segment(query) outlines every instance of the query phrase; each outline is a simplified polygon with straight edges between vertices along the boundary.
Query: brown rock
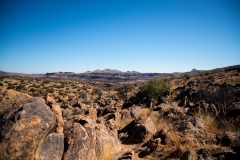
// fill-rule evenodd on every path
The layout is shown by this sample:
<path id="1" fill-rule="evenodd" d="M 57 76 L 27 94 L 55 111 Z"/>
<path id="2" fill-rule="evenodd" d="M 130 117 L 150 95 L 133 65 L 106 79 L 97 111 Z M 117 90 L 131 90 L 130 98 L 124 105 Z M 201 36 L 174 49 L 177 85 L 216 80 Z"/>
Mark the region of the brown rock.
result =
<path id="1" fill-rule="evenodd" d="M 11 114 L 12 114 L 18 110 L 26 100 L 28 100 L 31 96 L 24 93 L 19 92 L 14 90 L 6 90 L 8 91 L 4 92 L 0 100 L 0 117 L 8 119 Z"/>
<path id="2" fill-rule="evenodd" d="M 133 118 L 138 118 L 140 115 L 142 110 L 139 106 L 135 106 L 134 104 L 134 106 L 130 108 L 130 112 Z"/>
<path id="3" fill-rule="evenodd" d="M 106 127 L 105 125 L 97 124 L 92 120 L 91 119 L 87 119 L 81 116 L 79 116 L 72 119 L 68 119 L 70 120 L 65 121 L 64 127 L 65 143 L 66 148 L 65 149 L 64 158 L 65 160 L 72 159 L 76 159 L 87 160 L 92 159 L 105 160 L 112 159 L 115 153 L 119 152 L 121 148 L 117 136 L 117 134 L 107 128 Z"/>
<path id="4" fill-rule="evenodd" d="M 95 146 L 96 136 L 94 126 L 87 121 L 83 119 L 74 120 L 70 119 L 72 120 L 65 121 L 64 126 L 65 147 L 65 151 L 63 159 L 65 160 L 69 160 L 76 159 L 86 160 L 90 159 L 91 160 L 95 160 L 97 159 L 95 153 Z"/>
<path id="5" fill-rule="evenodd" d="M 30 98 L 20 109 L 20 110 L 15 113 L 11 116 L 12 118 L 5 121 L 3 126 L 1 128 L 1 138 L 0 151 L 1 149 L 0 159 L 34 159 L 35 153 L 39 148 L 45 137 L 53 130 L 56 125 L 56 118 L 48 106 L 44 104 L 44 100 L 40 98 Z"/>
<path id="6" fill-rule="evenodd" d="M 106 126 L 102 125 L 98 125 L 98 126 L 96 129 L 96 138 L 97 136 L 96 143 L 96 155 L 98 159 L 99 160 L 110 160 L 115 156 L 113 155 L 121 150 L 121 148 L 120 143 L 117 137 L 117 133 L 115 133 L 112 131 L 106 128 Z"/>
<path id="7" fill-rule="evenodd" d="M 111 160 L 135 160 L 134 155 L 135 157 L 134 151 L 128 151 L 124 152 L 120 152 L 116 154 L 115 155 L 113 159 Z"/>
<path id="8" fill-rule="evenodd" d="M 123 134 L 128 136 L 121 136 L 123 138 L 120 138 L 123 143 L 139 143 L 143 142 L 146 137 L 150 137 L 155 134 L 157 130 L 153 121 L 149 118 L 145 120 L 140 119 L 132 121 L 132 122 L 118 132 L 120 133 L 118 134 L 122 135 Z"/>

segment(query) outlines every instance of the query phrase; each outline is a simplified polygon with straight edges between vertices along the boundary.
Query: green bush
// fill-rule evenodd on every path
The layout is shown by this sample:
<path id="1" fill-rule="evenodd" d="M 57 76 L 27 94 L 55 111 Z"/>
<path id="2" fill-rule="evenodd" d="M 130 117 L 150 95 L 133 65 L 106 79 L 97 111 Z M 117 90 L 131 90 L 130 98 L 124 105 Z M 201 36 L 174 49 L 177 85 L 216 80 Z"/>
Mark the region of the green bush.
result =
<path id="1" fill-rule="evenodd" d="M 26 87 L 23 85 L 21 84 L 17 86 L 16 89 L 17 91 L 21 91 L 26 90 Z"/>
<path id="2" fill-rule="evenodd" d="M 52 88 L 47 88 L 46 91 L 46 93 L 54 93 L 54 89 Z"/>
<path id="3" fill-rule="evenodd" d="M 140 85 L 140 89 L 143 95 L 147 98 L 151 100 L 156 99 L 161 96 L 165 96 L 164 95 L 169 93 L 170 91 L 170 82 L 167 80 L 165 79 L 155 78 L 145 83 L 141 86 Z"/>
<path id="4" fill-rule="evenodd" d="M 90 105 L 91 103 L 91 101 L 85 100 L 81 103 L 87 104 L 85 105 Z"/>
<path id="5" fill-rule="evenodd" d="M 102 93 L 102 91 L 98 88 L 94 88 L 92 93 L 98 96 L 99 97 L 101 97 Z"/>
<path id="6" fill-rule="evenodd" d="M 30 91 L 31 92 L 35 92 L 37 90 L 35 88 L 31 88 Z"/>
<path id="7" fill-rule="evenodd" d="M 209 80 L 214 81 L 215 77 L 212 75 L 211 74 L 208 78 Z"/>
<path id="8" fill-rule="evenodd" d="M 7 89 L 15 89 L 15 86 L 13 84 L 9 83 Z"/>
<path id="9" fill-rule="evenodd" d="M 120 97 L 127 98 L 128 91 L 129 92 L 131 92 L 134 88 L 135 87 L 134 84 L 130 83 L 125 83 L 127 84 L 124 84 L 118 88 L 117 89 L 117 90 L 120 95 Z"/>

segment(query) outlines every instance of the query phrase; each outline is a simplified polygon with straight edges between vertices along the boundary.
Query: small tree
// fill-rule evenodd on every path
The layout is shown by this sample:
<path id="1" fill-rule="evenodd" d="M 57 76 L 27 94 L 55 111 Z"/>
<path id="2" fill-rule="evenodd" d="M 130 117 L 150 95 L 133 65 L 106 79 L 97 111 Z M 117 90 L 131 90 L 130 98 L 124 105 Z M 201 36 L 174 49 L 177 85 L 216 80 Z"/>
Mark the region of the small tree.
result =
<path id="1" fill-rule="evenodd" d="M 129 83 L 125 83 L 127 84 L 124 84 L 117 89 L 118 93 L 124 97 L 126 100 L 127 98 L 128 92 L 131 92 L 134 88 L 134 84 Z"/>
<path id="2" fill-rule="evenodd" d="M 141 86 L 140 85 L 140 89 L 143 95 L 144 96 L 150 100 L 152 105 L 153 100 L 157 100 L 158 97 L 163 96 L 166 94 L 168 94 L 170 90 L 170 82 L 168 80 L 164 79 L 157 78 L 153 78 L 153 79 L 145 83 Z"/>

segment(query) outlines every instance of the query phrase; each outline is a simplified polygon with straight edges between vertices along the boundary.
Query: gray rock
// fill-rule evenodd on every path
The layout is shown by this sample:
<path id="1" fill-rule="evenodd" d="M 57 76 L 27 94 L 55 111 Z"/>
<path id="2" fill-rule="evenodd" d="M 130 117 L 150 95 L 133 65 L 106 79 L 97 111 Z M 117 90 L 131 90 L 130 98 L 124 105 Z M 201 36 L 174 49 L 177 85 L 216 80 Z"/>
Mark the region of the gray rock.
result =
<path id="1" fill-rule="evenodd" d="M 43 160 L 50 160 L 48 159 L 55 160 L 61 160 L 62 158 L 63 153 L 64 149 L 64 137 L 63 133 L 51 133 L 45 138 L 41 146 L 41 147 L 36 156 L 36 159 Z"/>

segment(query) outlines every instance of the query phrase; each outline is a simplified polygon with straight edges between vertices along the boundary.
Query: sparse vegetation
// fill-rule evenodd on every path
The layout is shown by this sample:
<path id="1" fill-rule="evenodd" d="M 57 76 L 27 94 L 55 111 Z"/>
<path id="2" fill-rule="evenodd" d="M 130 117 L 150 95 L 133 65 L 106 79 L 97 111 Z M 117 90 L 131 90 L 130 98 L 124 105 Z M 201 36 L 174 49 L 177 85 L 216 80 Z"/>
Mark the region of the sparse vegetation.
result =
<path id="1" fill-rule="evenodd" d="M 128 97 L 128 92 L 131 92 L 134 88 L 135 87 L 134 84 L 130 83 L 124 83 L 126 84 L 122 84 L 117 90 L 121 98 L 122 96 L 123 99 L 127 99 Z"/>
<path id="2" fill-rule="evenodd" d="M 22 91 L 26 90 L 26 87 L 23 85 L 21 84 L 17 86 L 16 89 L 18 91 Z"/>
<path id="3" fill-rule="evenodd" d="M 170 82 L 167 80 L 165 79 L 155 78 L 143 84 L 140 88 L 141 91 L 144 96 L 152 101 L 157 99 L 159 97 L 164 96 L 168 94 L 169 94 L 170 90 Z"/>
<path id="4" fill-rule="evenodd" d="M 114 132 L 113 136 L 119 138 L 123 152 L 128 151 L 134 151 L 135 158 L 144 159 L 182 159 L 182 156 L 188 151 L 195 157 L 199 156 L 199 149 L 205 149 L 210 156 L 211 149 L 215 149 L 220 152 L 227 148 L 227 154 L 232 154 L 231 142 L 228 147 L 222 143 L 221 138 L 222 135 L 230 134 L 228 141 L 232 142 L 231 138 L 238 137 L 240 129 L 240 118 L 238 110 L 239 104 L 239 87 L 240 81 L 238 69 L 232 69 L 228 71 L 214 72 L 199 72 L 202 74 L 193 75 L 187 72 L 188 78 L 183 74 L 178 77 L 166 77 L 169 79 L 157 78 L 144 82 L 131 83 L 96 81 L 81 81 L 65 79 L 49 78 L 38 79 L 34 78 L 14 77 L 4 77 L 0 83 L 0 92 L 3 93 L 9 89 L 14 89 L 34 97 L 41 97 L 45 99 L 47 95 L 53 98 L 61 108 L 64 121 L 80 123 L 84 129 L 85 119 L 90 125 L 92 121 L 97 127 L 102 126 L 108 131 Z M 142 138 L 141 142 L 125 143 L 120 138 L 125 138 L 129 141 L 137 136 L 131 135 L 135 132 Z M 139 150 L 143 150 L 143 154 L 140 155 Z M 134 126 L 137 130 L 130 131 Z M 227 112 L 233 110 L 230 116 Z M 120 130 L 127 130 L 125 131 L 120 134 Z M 221 157 L 226 153 L 221 153 Z M 232 139 L 235 141 L 239 139 Z"/>
<path id="5" fill-rule="evenodd" d="M 98 96 L 98 99 L 101 98 L 102 94 L 103 94 L 101 90 L 98 88 L 94 88 L 92 94 L 93 92 L 93 94 Z"/>
<path id="6" fill-rule="evenodd" d="M 214 81 L 215 77 L 212 75 L 211 74 L 208 78 L 209 80 Z"/>
<path id="7" fill-rule="evenodd" d="M 15 89 L 15 86 L 13 84 L 9 83 L 8 84 L 7 90 L 8 89 Z"/>

